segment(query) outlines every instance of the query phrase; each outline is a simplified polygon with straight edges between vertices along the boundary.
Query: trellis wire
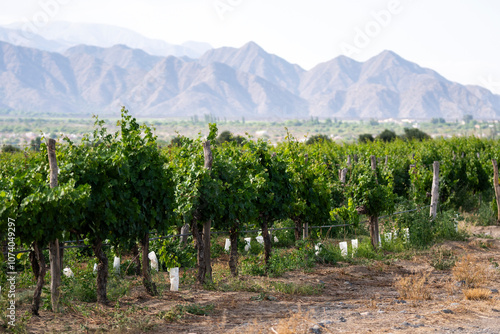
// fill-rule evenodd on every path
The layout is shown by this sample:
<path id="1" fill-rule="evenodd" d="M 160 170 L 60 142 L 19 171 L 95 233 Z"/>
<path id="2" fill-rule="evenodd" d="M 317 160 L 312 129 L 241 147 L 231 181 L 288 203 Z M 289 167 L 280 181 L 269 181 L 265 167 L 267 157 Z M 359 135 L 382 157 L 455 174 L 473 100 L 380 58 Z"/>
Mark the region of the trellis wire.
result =
<path id="1" fill-rule="evenodd" d="M 167 239 L 175 237 L 190 236 L 193 234 L 191 232 L 186 234 L 178 234 L 152 238 L 149 239 L 150 241 Z M 430 207 L 429 205 L 414 209 L 397 212 L 392 214 L 378 217 L 380 218 L 378 219 L 385 218 L 399 214 L 405 213 L 412 212 L 425 208 Z M 354 224 L 342 224 L 340 225 L 311 226 L 310 225 L 309 229 L 322 228 L 343 227 L 347 226 L 351 226 Z M 61 246 L 60 249 L 83 248 L 87 248 L 92 246 L 88 245 L 78 245 L 76 246 Z M 285 227 L 283 228 L 270 228 L 269 231 L 287 230 L 291 229 L 295 229 L 295 227 Z M 16 254 L 27 253 L 32 250 L 22 250 L 18 251 L 10 252 L 12 254 Z M 260 230 L 248 230 L 244 231 L 239 232 L 241 233 L 257 233 L 262 231 Z M 71 240 L 69 241 L 63 241 L 59 243 L 71 243 L 82 242 L 85 240 Z M 228 234 L 228 231 L 215 231 L 210 234 Z M 109 246 L 109 244 L 103 244 L 103 246 Z M 364 221 L 360 223 L 365 223 L 369 221 Z M 8 252 L 3 252 L 5 256 Z M 152 232 L 153 235 L 156 232 Z"/>

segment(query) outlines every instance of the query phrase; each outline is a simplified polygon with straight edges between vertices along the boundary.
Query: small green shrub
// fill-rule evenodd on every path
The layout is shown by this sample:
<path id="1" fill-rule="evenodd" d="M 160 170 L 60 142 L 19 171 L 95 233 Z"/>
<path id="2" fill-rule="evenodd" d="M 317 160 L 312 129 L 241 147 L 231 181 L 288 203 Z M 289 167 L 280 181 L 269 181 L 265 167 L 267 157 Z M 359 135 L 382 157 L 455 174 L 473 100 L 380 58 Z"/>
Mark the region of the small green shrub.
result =
<path id="1" fill-rule="evenodd" d="M 439 212 L 437 216 L 433 221 L 429 215 L 429 211 L 425 208 L 419 210 L 394 216 L 395 228 L 400 235 L 404 228 L 409 228 L 410 238 L 410 242 L 412 246 L 420 248 L 429 246 L 433 243 L 445 240 L 463 240 L 466 236 L 463 231 L 458 231 L 456 226 L 457 222 L 457 214 L 453 211 L 449 211 Z"/>
<path id="2" fill-rule="evenodd" d="M 204 305 L 196 304 L 188 304 L 186 305 L 177 305 L 170 310 L 166 311 L 162 311 L 158 313 L 158 317 L 166 321 L 170 322 L 182 319 L 186 314 L 198 315 L 199 316 L 205 315 L 209 315 L 214 308 L 213 304 Z"/>
<path id="3" fill-rule="evenodd" d="M 288 283 L 280 282 L 272 282 L 271 285 L 276 291 L 286 294 L 295 295 L 318 295 L 322 293 L 324 288 L 324 284 L 317 285 L 305 284 Z"/>
<path id="4" fill-rule="evenodd" d="M 497 217 L 496 204 L 496 200 L 494 197 L 492 202 L 482 201 L 477 211 L 473 215 L 471 220 L 470 218 L 470 223 L 481 226 L 485 226 L 494 225 L 496 222 Z M 469 219 L 466 220 L 469 221 Z"/>
<path id="5" fill-rule="evenodd" d="M 316 260 L 315 250 L 312 244 L 308 243 L 305 241 L 297 241 L 297 248 L 290 250 L 284 250 L 280 249 L 275 251 L 270 258 L 268 275 L 271 277 L 278 277 L 291 270 L 311 268 L 315 266 Z"/>
<path id="6" fill-rule="evenodd" d="M 249 256 L 245 258 L 241 261 L 240 270 L 243 275 L 259 276 L 263 276 L 265 275 L 265 271 L 263 255 L 261 254 L 257 256 Z"/>
<path id="7" fill-rule="evenodd" d="M 371 242 L 370 238 L 362 238 L 358 244 L 358 248 L 356 252 L 354 257 L 359 258 L 373 259 L 380 260 L 383 258 L 383 254 L 381 254 L 379 250 L 374 250 L 372 245 Z"/>
<path id="8" fill-rule="evenodd" d="M 216 283 L 216 290 L 226 292 L 244 291 L 249 292 L 263 292 L 264 290 L 263 286 L 251 281 L 243 280 L 237 278 L 229 277 L 228 279 Z"/>
<path id="9" fill-rule="evenodd" d="M 330 264 L 335 264 L 340 261 L 344 261 L 345 260 L 341 253 L 341 251 L 337 243 L 322 243 L 319 247 L 319 251 L 316 251 L 315 254 L 317 253 L 316 258 L 317 258 L 317 262 L 321 263 Z M 353 253 L 348 253 L 351 254 Z"/>
<path id="10" fill-rule="evenodd" d="M 274 246 L 281 247 L 289 247 L 295 245 L 295 236 L 293 226 L 294 228 L 295 224 L 291 219 L 288 219 L 279 221 L 274 224 L 274 228 L 291 228 L 289 229 L 272 231 L 272 242 L 274 242 L 274 237 L 278 238 L 278 242 Z"/>
<path id="11" fill-rule="evenodd" d="M 310 243 L 303 241 L 299 241 L 297 244 L 297 248 L 289 249 L 275 249 L 271 255 L 269 262 L 268 275 L 271 277 L 279 277 L 288 271 L 311 268 L 315 266 L 316 258 L 314 247 Z M 261 276 L 265 275 L 264 257 L 262 252 L 256 255 L 251 254 L 249 251 L 249 255 L 241 261 L 240 269 L 242 274 L 246 275 Z"/>
<path id="12" fill-rule="evenodd" d="M 128 294 L 130 290 L 131 282 L 121 278 L 120 276 L 112 275 L 111 275 L 108 281 L 107 290 L 108 297 L 110 301 L 116 301 Z"/>
<path id="13" fill-rule="evenodd" d="M 212 259 L 213 258 L 217 258 L 226 252 L 225 251 L 224 246 L 220 245 L 216 240 L 212 240 L 211 245 L 211 250 L 210 250 Z"/>
<path id="14" fill-rule="evenodd" d="M 249 254 L 254 255 L 258 255 L 264 252 L 264 246 L 258 242 L 255 238 L 252 237 L 250 243 L 250 248 L 248 252 Z M 243 244 L 246 245 L 246 243 Z"/>
<path id="15" fill-rule="evenodd" d="M 458 222 L 457 223 L 458 215 L 453 211 L 448 211 L 439 213 L 432 223 L 434 224 L 433 229 L 434 242 L 438 242 L 444 240 L 455 240 L 464 241 L 467 239 L 467 235 L 465 231 L 459 230 L 457 226 Z"/>
<path id="16" fill-rule="evenodd" d="M 192 237 L 189 237 L 187 243 L 183 244 L 177 239 L 173 238 L 151 242 L 150 247 L 150 251 L 155 251 L 158 256 L 159 263 L 163 271 L 174 267 L 191 268 L 195 267 L 197 262 L 197 255 L 196 250 L 192 241 Z"/>
<path id="17" fill-rule="evenodd" d="M 436 270 L 448 270 L 454 267 L 455 263 L 457 259 L 454 253 L 451 249 L 443 247 L 438 247 L 432 250 L 430 263 Z"/>
<path id="18" fill-rule="evenodd" d="M 395 237 L 394 238 L 394 233 L 390 232 L 392 233 L 391 239 L 387 238 L 386 234 L 381 234 L 381 238 L 382 248 L 383 250 L 391 252 L 398 253 L 405 251 L 408 247 L 409 245 L 402 235 L 401 236 L 401 232 Z"/>
<path id="19" fill-rule="evenodd" d="M 2 146 L 2 152 L 7 153 L 14 153 L 22 151 L 17 147 L 13 145 L 7 144 Z"/>
<path id="20" fill-rule="evenodd" d="M 96 302 L 97 298 L 96 289 L 97 289 L 96 282 L 97 273 L 93 272 L 93 269 L 89 264 L 88 269 L 81 271 L 77 271 L 74 278 L 69 278 L 63 275 L 63 284 L 68 290 L 65 291 L 63 290 L 67 297 L 76 300 L 83 302 Z"/>

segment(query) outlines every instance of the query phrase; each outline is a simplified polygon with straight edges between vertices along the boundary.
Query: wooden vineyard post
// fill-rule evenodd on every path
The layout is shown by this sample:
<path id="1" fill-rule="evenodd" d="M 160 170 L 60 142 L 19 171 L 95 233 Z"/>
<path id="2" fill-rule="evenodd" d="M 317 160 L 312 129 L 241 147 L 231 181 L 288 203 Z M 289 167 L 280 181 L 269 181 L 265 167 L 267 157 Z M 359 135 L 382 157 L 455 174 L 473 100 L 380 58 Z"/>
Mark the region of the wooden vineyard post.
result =
<path id="1" fill-rule="evenodd" d="M 437 209 L 439 197 L 439 170 L 440 164 L 438 161 L 434 161 L 433 166 L 433 178 L 431 194 L 431 198 L 430 215 L 432 219 L 436 218 L 437 213 Z"/>
<path id="2" fill-rule="evenodd" d="M 308 222 L 304 222 L 303 227 L 303 240 L 307 239 L 309 236 L 309 226 Z M 308 154 L 305 154 L 305 165 L 307 165 L 308 161 Z"/>
<path id="3" fill-rule="evenodd" d="M 187 238 L 188 238 L 187 234 L 189 233 L 189 224 L 184 224 L 181 229 L 181 242 L 184 246 L 187 242 Z"/>
<path id="4" fill-rule="evenodd" d="M 346 183 L 346 179 L 348 170 L 348 168 L 344 168 L 340 170 L 339 171 L 339 178 L 340 182 L 344 184 Z M 352 165 L 351 157 L 352 156 L 348 155 L 347 160 L 347 166 L 350 168 Z"/>
<path id="5" fill-rule="evenodd" d="M 204 259 L 205 273 L 205 277 L 204 282 L 212 282 L 212 269 L 211 264 L 210 239 L 211 235 L 210 231 L 211 227 L 211 220 L 209 220 L 204 222 L 203 227 L 203 235 L 204 251 L 205 255 Z M 203 142 L 204 160 L 204 167 L 210 171 L 212 170 L 213 157 L 210 145 L 210 141 Z"/>
<path id="6" fill-rule="evenodd" d="M 370 159 L 372 166 L 373 174 L 374 172 L 376 177 L 377 175 L 377 156 L 376 158 L 373 154 L 372 156 L 371 154 Z M 378 185 L 378 181 L 377 179 L 377 183 Z"/>
<path id="7" fill-rule="evenodd" d="M 494 158 L 492 162 L 494 170 L 494 186 L 496 199 L 498 215 L 497 216 L 497 224 L 500 224 L 500 191 L 499 178 L 499 174 L 497 162 Z"/>
<path id="8" fill-rule="evenodd" d="M 372 246 L 373 246 L 375 250 L 379 245 L 379 231 L 378 216 L 369 216 L 370 234 Z M 373 155 L 370 156 L 371 163 L 371 167 L 374 173 L 376 174 L 376 157 Z M 378 181 L 377 179 L 377 183 L 378 185 Z"/>
<path id="9" fill-rule="evenodd" d="M 57 239 L 49 243 L 49 254 L 51 277 L 51 303 L 53 312 L 59 312 L 60 284 L 61 286 L 61 257 L 59 243 L 58 239 Z M 55 145 L 56 143 L 54 139 L 48 139 L 48 157 L 50 169 L 50 188 L 54 188 L 58 186 L 58 169 L 55 151 Z"/>
<path id="10" fill-rule="evenodd" d="M 348 170 L 349 169 L 345 168 L 340 171 L 340 182 L 344 184 L 346 183 L 347 172 Z"/>

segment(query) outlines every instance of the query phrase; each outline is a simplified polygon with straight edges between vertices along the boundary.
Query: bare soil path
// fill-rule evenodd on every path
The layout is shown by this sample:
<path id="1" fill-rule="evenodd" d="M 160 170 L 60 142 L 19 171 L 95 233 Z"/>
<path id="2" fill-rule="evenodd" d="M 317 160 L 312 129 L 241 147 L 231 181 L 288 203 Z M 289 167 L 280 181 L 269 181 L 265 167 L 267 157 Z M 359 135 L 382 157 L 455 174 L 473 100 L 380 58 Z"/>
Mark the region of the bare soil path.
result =
<path id="1" fill-rule="evenodd" d="M 321 295 L 304 296 L 276 293 L 266 297 L 256 292 L 226 292 L 191 289 L 165 293 L 160 297 L 149 297 L 140 286 L 135 288 L 130 295 L 121 299 L 119 304 L 107 307 L 95 306 L 88 314 L 75 307 L 58 316 L 46 311 L 41 311 L 41 317 L 33 317 L 28 324 L 28 332 L 33 333 L 92 333 L 97 332 L 128 333 L 195 333 L 199 334 L 216 333 L 428 333 L 500 333 L 500 272 L 497 267 L 500 262 L 500 227 L 474 227 L 470 232 L 476 235 L 465 242 L 448 242 L 435 246 L 428 252 L 403 260 L 370 261 L 367 265 L 354 265 L 318 266 L 310 272 L 290 272 L 274 280 L 286 283 L 308 283 L 325 285 Z M 479 262 L 486 263 L 494 274 L 484 286 L 493 292 L 488 300 L 474 301 L 465 299 L 459 282 L 454 280 L 451 270 L 437 270 L 431 265 L 433 257 L 439 247 L 449 250 L 458 258 L 470 254 Z M 394 283 L 398 278 L 416 272 L 430 272 L 428 283 L 432 299 L 423 301 L 401 300 Z M 159 317 L 179 304 L 195 303 L 203 305 L 213 305 L 213 310 L 207 315 L 186 314 L 172 322 Z M 253 277 L 242 277 L 243 281 Z M 290 326 L 288 331 L 284 330 L 285 326 Z M 115 319 L 121 315 L 125 319 Z M 110 318 L 115 325 L 110 326 Z"/>

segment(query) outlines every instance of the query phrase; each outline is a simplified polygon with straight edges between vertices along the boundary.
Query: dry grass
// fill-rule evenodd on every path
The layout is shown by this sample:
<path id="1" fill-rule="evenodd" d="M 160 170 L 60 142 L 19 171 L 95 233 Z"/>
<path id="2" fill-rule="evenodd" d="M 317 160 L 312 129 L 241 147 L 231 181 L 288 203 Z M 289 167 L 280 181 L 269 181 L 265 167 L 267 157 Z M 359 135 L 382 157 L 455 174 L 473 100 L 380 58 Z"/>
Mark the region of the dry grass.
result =
<path id="1" fill-rule="evenodd" d="M 467 300 L 487 300 L 490 298 L 491 292 L 489 289 L 479 288 L 473 288 L 469 289 L 462 290 L 464 295 Z"/>
<path id="2" fill-rule="evenodd" d="M 453 250 L 449 247 L 441 245 L 442 246 L 437 246 L 433 248 L 430 255 L 431 259 L 430 263 L 435 269 L 440 270 L 446 270 L 450 269 L 455 265 L 456 257 Z"/>
<path id="3" fill-rule="evenodd" d="M 456 281 L 463 282 L 466 287 L 470 287 L 472 288 L 485 283 L 491 279 L 492 272 L 488 265 L 488 264 L 480 262 L 470 254 L 463 257 L 458 261 L 456 263 L 452 270 L 453 277 Z"/>
<path id="4" fill-rule="evenodd" d="M 297 312 L 291 312 L 289 316 L 279 320 L 278 324 L 274 325 L 270 327 L 262 324 L 256 319 L 252 325 L 245 327 L 244 332 L 250 334 L 302 334 L 311 333 L 310 329 L 318 322 L 313 319 L 310 312 L 304 312 L 299 308 Z M 228 332 L 234 334 L 242 332 L 240 327 L 237 332 Z M 326 328 L 321 328 L 328 333 L 332 333 Z"/>
<path id="5" fill-rule="evenodd" d="M 430 289 L 426 284 L 429 277 L 430 273 L 420 273 L 402 277 L 401 277 L 395 282 L 395 286 L 401 298 L 405 299 L 414 300 L 427 300 L 431 299 Z"/>

